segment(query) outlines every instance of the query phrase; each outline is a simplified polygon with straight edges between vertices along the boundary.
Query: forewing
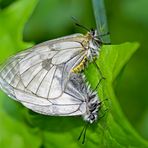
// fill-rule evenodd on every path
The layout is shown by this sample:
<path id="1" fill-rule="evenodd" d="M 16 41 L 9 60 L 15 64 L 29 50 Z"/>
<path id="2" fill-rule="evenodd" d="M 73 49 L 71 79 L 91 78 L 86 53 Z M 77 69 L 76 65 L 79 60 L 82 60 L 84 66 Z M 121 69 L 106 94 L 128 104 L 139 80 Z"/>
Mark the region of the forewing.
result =
<path id="1" fill-rule="evenodd" d="M 2 87 L 5 88 L 6 84 L 11 86 L 9 86 L 9 90 L 7 88 L 7 92 L 9 95 L 9 93 L 10 87 L 11 89 L 11 93 L 14 97 L 13 88 L 34 94 L 41 97 L 51 99 L 61 96 L 66 86 L 72 68 L 76 65 L 81 62 L 81 61 L 85 55 L 85 50 L 84 52 L 83 48 L 79 42 L 77 41 L 80 36 L 83 37 L 80 35 L 73 35 L 71 36 L 62 38 L 55 40 L 48 41 L 44 43 L 38 45 L 30 49 L 19 54 L 14 57 L 8 62 L 9 64 L 4 67 L 0 73 L 2 77 L 1 82 Z"/>
<path id="2" fill-rule="evenodd" d="M 15 86 L 16 88 L 16 86 L 20 80 L 19 71 L 19 63 L 24 57 L 30 53 L 29 51 L 25 52 L 21 52 L 20 54 L 13 57 L 8 60 L 5 64 L 6 65 L 2 65 L 0 71 L 0 86 L 2 90 L 8 94 L 8 96 L 9 96 L 15 99 L 14 91 L 13 90 Z M 20 87 L 21 90 L 21 85 L 19 85 Z"/>

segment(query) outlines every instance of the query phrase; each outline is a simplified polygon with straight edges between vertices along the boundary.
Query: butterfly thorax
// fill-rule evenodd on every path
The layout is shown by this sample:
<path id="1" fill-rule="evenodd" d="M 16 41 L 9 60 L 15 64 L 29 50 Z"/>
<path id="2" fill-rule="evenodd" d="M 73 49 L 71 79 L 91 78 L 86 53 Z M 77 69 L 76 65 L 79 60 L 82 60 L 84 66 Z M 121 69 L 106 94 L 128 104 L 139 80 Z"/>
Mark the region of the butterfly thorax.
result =
<path id="1" fill-rule="evenodd" d="M 97 31 L 91 30 L 93 31 L 91 31 L 86 34 L 87 42 L 87 48 L 86 46 L 87 52 L 87 56 L 89 62 L 90 60 L 90 62 L 97 57 L 98 57 L 101 44 L 99 37 L 98 39 Z"/>

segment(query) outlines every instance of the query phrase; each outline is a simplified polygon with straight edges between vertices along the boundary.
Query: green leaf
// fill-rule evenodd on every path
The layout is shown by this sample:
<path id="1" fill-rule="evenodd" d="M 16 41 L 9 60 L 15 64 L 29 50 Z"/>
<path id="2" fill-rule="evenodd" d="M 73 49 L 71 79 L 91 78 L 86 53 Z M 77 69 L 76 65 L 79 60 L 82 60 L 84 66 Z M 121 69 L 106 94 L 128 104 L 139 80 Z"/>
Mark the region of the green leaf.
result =
<path id="1" fill-rule="evenodd" d="M 119 74 L 124 65 L 126 64 L 138 47 L 138 43 L 123 43 L 125 44 L 117 45 L 113 45 L 103 46 L 101 50 L 101 54 L 99 59 L 97 61 L 101 71 L 106 79 L 102 81 L 98 92 L 101 100 L 109 99 L 106 101 L 103 104 L 102 111 L 106 108 L 110 109 L 107 111 L 105 119 L 100 119 L 105 121 L 100 121 L 100 123 L 98 123 L 98 127 L 96 131 L 99 135 L 95 137 L 95 140 L 96 144 L 100 145 L 103 147 L 117 147 L 126 148 L 124 147 L 141 148 L 148 147 L 148 143 L 139 136 L 127 120 L 122 111 L 115 95 L 113 88 L 113 83 L 116 78 Z M 94 68 L 92 68 L 93 64 L 90 68 L 89 66 L 86 72 L 86 74 L 88 79 L 94 87 L 98 84 L 97 83 L 96 78 L 98 74 L 94 72 Z M 94 84 L 95 81 L 95 86 Z"/>
<path id="2" fill-rule="evenodd" d="M 34 128 L 32 128 L 26 123 L 25 112 L 24 108 L 20 105 L 14 101 L 10 100 L 4 93 L 0 92 L 0 143 L 0 147 L 7 148 L 14 148 L 18 147 L 19 148 L 23 148 L 28 147 L 35 148 L 39 147 L 40 144 L 41 146 L 41 140 L 38 135 L 40 133 Z M 3 10 L 0 11 L 0 61 L 4 60 L 4 59 L 18 50 L 25 48 L 26 48 L 32 44 L 25 43 L 23 42 L 22 37 L 23 28 L 33 10 L 35 6 L 37 1 L 35 0 L 21 0 L 23 1 L 18 1 L 14 3 L 8 7 Z"/>
<path id="3" fill-rule="evenodd" d="M 17 51 L 28 47 L 32 45 L 31 44 L 23 42 L 23 30 L 24 26 L 26 23 L 36 4 L 37 0 L 30 0 L 32 1 L 26 0 L 23 0 L 15 2 L 13 4 L 3 10 L 0 11 L 0 47 L 1 45 L 0 53 L 1 51 L 0 58 L 2 60 L 9 56 L 7 55 L 12 55 L 13 53 Z"/>

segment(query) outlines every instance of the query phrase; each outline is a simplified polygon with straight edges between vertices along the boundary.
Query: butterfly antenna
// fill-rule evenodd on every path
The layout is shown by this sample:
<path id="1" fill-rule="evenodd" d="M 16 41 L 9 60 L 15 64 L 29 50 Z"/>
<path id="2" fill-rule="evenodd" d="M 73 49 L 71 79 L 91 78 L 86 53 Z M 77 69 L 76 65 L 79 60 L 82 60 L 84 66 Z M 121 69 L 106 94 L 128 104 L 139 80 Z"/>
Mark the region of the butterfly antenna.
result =
<path id="1" fill-rule="evenodd" d="M 83 133 L 85 129 L 85 124 L 78 138 L 78 142 L 80 140 Z"/>
<path id="2" fill-rule="evenodd" d="M 82 144 L 86 143 L 85 142 L 86 137 L 86 133 L 89 123 L 87 123 L 85 127 L 84 133 L 83 136 L 84 134 Z"/>
<path id="3" fill-rule="evenodd" d="M 89 29 L 78 22 L 78 20 L 74 17 L 72 17 L 73 22 L 74 20 L 75 25 L 80 27 L 87 31 L 90 31 L 90 29 Z"/>
<path id="4" fill-rule="evenodd" d="M 81 138 L 83 134 L 83 138 L 82 143 L 83 145 L 85 143 L 86 131 L 88 127 L 89 123 L 88 121 L 84 126 L 78 138 L 78 142 Z"/>

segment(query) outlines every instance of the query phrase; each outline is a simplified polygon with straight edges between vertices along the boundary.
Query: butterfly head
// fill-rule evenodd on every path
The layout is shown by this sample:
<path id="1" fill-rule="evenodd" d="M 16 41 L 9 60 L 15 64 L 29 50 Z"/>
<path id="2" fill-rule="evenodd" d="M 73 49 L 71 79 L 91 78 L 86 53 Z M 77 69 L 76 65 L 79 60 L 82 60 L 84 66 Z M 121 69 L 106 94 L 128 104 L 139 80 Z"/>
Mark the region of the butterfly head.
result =
<path id="1" fill-rule="evenodd" d="M 100 103 L 98 99 L 97 93 L 95 92 L 91 93 L 93 92 L 89 92 L 88 94 L 87 101 L 87 107 L 86 112 L 83 117 L 86 122 L 92 123 L 96 121 L 98 117 L 98 112 L 100 105 Z"/>
<path id="2" fill-rule="evenodd" d="M 99 36 L 97 30 L 92 29 L 87 33 L 88 43 L 88 55 L 87 55 L 90 61 L 91 61 L 99 55 L 99 51 L 100 47 L 102 44 L 101 38 Z"/>

